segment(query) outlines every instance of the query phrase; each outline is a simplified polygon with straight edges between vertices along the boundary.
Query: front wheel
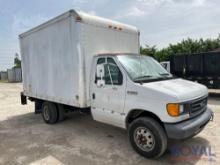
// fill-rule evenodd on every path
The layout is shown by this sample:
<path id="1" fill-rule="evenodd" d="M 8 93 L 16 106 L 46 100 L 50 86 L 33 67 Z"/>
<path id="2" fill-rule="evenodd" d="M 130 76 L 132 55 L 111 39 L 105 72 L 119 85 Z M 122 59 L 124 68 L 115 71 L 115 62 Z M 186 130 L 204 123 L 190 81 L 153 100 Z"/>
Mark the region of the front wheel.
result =
<path id="1" fill-rule="evenodd" d="M 147 158 L 156 158 L 161 156 L 165 151 L 167 147 L 167 137 L 161 125 L 155 120 L 151 118 L 145 117 L 141 117 L 136 119 L 129 125 L 129 138 L 132 146 L 136 152 L 143 156 Z"/>

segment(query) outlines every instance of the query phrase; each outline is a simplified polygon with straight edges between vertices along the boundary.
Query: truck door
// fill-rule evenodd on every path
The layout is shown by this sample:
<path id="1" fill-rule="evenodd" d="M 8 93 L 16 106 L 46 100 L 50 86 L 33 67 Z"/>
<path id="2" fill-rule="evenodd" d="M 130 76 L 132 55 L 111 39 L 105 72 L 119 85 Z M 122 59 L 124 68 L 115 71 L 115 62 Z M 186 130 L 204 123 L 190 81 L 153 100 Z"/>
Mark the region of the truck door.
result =
<path id="1" fill-rule="evenodd" d="M 92 114 L 94 119 L 98 121 L 114 125 L 121 127 L 124 127 L 124 117 L 123 113 L 125 100 L 126 82 L 126 78 L 122 73 L 120 69 L 117 65 L 115 61 L 112 57 L 99 57 L 101 58 L 97 59 L 96 66 L 101 64 L 103 67 L 104 71 L 104 75 L 103 80 L 104 84 L 99 84 L 100 77 L 97 77 L 97 71 L 95 71 L 94 77 L 94 81 L 92 82 L 91 93 L 91 99 L 92 109 L 91 107 Z"/>

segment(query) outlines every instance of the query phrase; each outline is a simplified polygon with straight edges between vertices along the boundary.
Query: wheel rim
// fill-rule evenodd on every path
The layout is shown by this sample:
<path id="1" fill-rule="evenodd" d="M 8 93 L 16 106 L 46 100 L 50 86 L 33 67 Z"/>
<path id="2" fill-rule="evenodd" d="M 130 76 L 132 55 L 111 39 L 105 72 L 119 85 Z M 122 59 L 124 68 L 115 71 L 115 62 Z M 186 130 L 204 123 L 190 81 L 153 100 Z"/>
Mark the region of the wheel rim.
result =
<path id="1" fill-rule="evenodd" d="M 145 127 L 139 127 L 135 129 L 134 134 L 134 139 L 136 144 L 141 150 L 146 151 L 150 151 L 154 148 L 155 144 L 155 140 L 154 136 L 150 130 Z"/>
<path id="2" fill-rule="evenodd" d="M 49 110 L 48 106 L 44 106 L 43 112 L 45 120 L 49 121 L 50 117 L 49 116 Z"/>

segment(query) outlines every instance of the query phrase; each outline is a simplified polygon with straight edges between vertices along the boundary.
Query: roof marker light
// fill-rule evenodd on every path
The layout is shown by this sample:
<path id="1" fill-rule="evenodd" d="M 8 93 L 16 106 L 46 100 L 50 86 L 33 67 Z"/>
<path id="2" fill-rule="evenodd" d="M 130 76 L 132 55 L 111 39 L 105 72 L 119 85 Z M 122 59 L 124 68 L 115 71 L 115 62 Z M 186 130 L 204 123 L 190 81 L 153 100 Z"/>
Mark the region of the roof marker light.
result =
<path id="1" fill-rule="evenodd" d="M 83 19 L 79 16 L 76 17 L 76 22 L 81 22 L 82 20 Z"/>

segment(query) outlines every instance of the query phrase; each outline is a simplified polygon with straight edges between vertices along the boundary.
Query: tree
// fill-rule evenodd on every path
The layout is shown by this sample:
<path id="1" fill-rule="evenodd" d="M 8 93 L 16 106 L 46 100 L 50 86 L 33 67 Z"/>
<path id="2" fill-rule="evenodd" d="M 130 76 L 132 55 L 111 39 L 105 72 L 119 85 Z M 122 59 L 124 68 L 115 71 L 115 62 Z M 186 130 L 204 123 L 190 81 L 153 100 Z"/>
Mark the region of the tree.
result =
<path id="1" fill-rule="evenodd" d="M 14 64 L 14 68 L 21 68 L 21 60 L 19 58 L 19 54 L 17 53 L 15 53 Z"/>
<path id="2" fill-rule="evenodd" d="M 192 39 L 190 38 L 184 39 L 180 42 L 176 44 L 171 44 L 167 47 L 162 49 L 157 49 L 156 46 L 152 46 L 146 45 L 143 49 L 143 47 L 140 48 L 140 52 L 145 55 L 148 55 L 153 57 L 159 61 L 164 61 L 169 60 L 171 56 L 185 54 L 190 55 L 196 53 L 206 52 L 215 50 L 216 49 L 220 48 L 220 33 L 217 38 L 213 39 L 205 39 L 207 40 L 202 39 L 202 38 L 198 40 L 196 39 Z"/>
<path id="3" fill-rule="evenodd" d="M 152 46 L 152 47 L 148 45 L 145 45 L 144 49 L 143 47 L 140 47 L 140 50 L 141 54 L 146 55 L 153 57 L 154 57 L 154 56 L 156 52 L 157 51 L 156 46 Z"/>

